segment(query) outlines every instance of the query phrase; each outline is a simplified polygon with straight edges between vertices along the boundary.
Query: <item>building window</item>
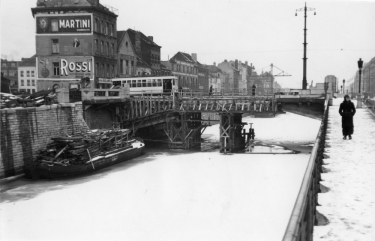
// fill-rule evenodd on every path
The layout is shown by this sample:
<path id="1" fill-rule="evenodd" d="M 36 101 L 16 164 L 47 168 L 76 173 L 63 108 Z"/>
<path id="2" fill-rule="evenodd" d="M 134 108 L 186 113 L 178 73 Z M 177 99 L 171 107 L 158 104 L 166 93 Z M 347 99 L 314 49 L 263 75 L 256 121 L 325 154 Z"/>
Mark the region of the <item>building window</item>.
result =
<path id="1" fill-rule="evenodd" d="M 52 39 L 52 53 L 59 53 L 59 40 L 57 39 Z"/>
<path id="2" fill-rule="evenodd" d="M 98 76 L 99 72 L 99 63 L 96 63 L 95 68 L 95 77 L 98 77 L 99 75 Z"/>
<path id="3" fill-rule="evenodd" d="M 24 77 L 24 72 L 22 71 L 20 71 L 20 77 Z"/>
<path id="4" fill-rule="evenodd" d="M 110 68 L 109 64 L 107 64 L 106 69 L 106 77 L 109 78 L 110 77 L 109 72 L 110 72 Z"/>
<path id="5" fill-rule="evenodd" d="M 35 86 L 35 80 L 33 79 L 31 80 L 32 86 Z"/>
<path id="6" fill-rule="evenodd" d="M 16 64 L 15 63 L 11 63 L 10 67 L 11 66 L 12 67 L 16 67 Z"/>
<path id="7" fill-rule="evenodd" d="M 30 77 L 30 71 L 26 71 L 26 77 Z"/>
<path id="8" fill-rule="evenodd" d="M 53 75 L 56 76 L 60 76 L 60 63 L 58 62 L 53 62 L 53 73 L 54 71 Z"/>
<path id="9" fill-rule="evenodd" d="M 51 28 L 52 32 L 58 32 L 58 20 L 56 19 L 52 19 L 51 22 Z"/>
<path id="10" fill-rule="evenodd" d="M 109 43 L 107 41 L 106 46 L 106 55 L 109 55 Z"/>
<path id="11" fill-rule="evenodd" d="M 101 77 L 105 77 L 104 63 L 103 65 L 102 63 L 101 68 Z"/>
<path id="12" fill-rule="evenodd" d="M 99 49 L 98 48 L 98 41 L 99 40 L 95 39 L 95 52 L 97 53 Z"/>
<path id="13" fill-rule="evenodd" d="M 28 78 L 27 82 L 27 86 L 30 86 L 30 80 Z"/>
<path id="14" fill-rule="evenodd" d="M 126 44 L 126 48 L 128 48 L 128 42 L 126 40 L 125 46 Z"/>
<path id="15" fill-rule="evenodd" d="M 31 71 L 31 77 L 35 77 L 35 75 L 34 71 Z"/>
<path id="16" fill-rule="evenodd" d="M 104 46 L 104 42 L 102 40 L 101 42 L 101 46 L 100 53 L 103 54 L 104 52 L 104 48 L 103 50 Z"/>
<path id="17" fill-rule="evenodd" d="M 98 29 L 98 19 L 95 19 L 94 31 L 96 31 L 97 33 Z"/>
<path id="18" fill-rule="evenodd" d="M 21 82 L 21 86 L 24 86 L 24 80 L 22 78 Z"/>
<path id="19" fill-rule="evenodd" d="M 6 63 L 1 63 L 3 64 L 0 66 L 5 67 L 8 65 Z"/>
<path id="20" fill-rule="evenodd" d="M 113 36 L 112 24 L 109 24 L 109 32 L 110 36 Z"/>
<path id="21" fill-rule="evenodd" d="M 123 74 L 124 72 L 124 68 L 123 63 L 124 65 L 124 60 L 121 59 L 120 62 L 120 73 Z"/>
<path id="22" fill-rule="evenodd" d="M 105 28 L 104 25 L 103 21 L 100 22 L 101 29 L 101 33 L 105 33 L 104 28 Z"/>
<path id="23" fill-rule="evenodd" d="M 111 77 L 114 78 L 115 76 L 115 69 L 114 65 L 112 65 L 112 69 L 111 74 L 112 72 Z"/>
<path id="24" fill-rule="evenodd" d="M 115 50 L 115 48 L 114 44 L 111 44 L 111 54 L 114 55 L 115 55 L 114 48 Z"/>

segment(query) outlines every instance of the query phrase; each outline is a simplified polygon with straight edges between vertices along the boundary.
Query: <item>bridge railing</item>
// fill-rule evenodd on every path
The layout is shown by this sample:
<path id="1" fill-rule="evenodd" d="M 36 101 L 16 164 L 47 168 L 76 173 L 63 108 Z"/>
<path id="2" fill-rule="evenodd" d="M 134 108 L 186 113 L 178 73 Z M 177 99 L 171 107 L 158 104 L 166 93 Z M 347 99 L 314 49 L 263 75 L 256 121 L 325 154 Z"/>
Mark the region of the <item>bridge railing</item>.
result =
<path id="1" fill-rule="evenodd" d="M 130 97 L 130 93 L 129 88 L 124 87 L 126 88 L 116 89 L 93 89 L 95 88 L 87 89 L 81 89 L 82 99 L 82 101 L 89 100 L 104 100 L 113 99 L 111 100 L 117 99 L 121 100 L 122 99 L 128 98 Z"/>
<path id="2" fill-rule="evenodd" d="M 282 241 L 303 241 L 312 240 L 313 234 L 313 229 L 316 222 L 316 215 L 317 195 L 320 191 L 320 187 L 319 183 L 323 160 L 323 155 L 328 119 L 329 106 L 328 99 L 325 100 L 325 108 L 323 117 L 319 131 L 312 151 L 309 159 L 307 168 L 305 173 L 303 179 L 288 225 Z"/>

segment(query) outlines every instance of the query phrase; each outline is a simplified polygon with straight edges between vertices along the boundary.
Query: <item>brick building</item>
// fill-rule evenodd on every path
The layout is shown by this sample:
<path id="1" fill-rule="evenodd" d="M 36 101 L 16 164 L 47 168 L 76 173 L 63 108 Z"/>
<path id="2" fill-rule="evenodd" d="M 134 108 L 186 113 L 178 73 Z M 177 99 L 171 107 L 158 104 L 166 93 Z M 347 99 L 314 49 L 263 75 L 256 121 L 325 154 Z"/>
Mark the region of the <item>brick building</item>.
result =
<path id="1" fill-rule="evenodd" d="M 38 90 L 65 87 L 65 88 L 76 87 L 80 84 L 82 78 L 87 78 L 91 81 L 86 82 L 85 85 L 96 86 L 99 81 L 115 77 L 117 70 L 117 55 L 116 51 L 117 47 L 117 9 L 100 4 L 98 0 L 77 0 L 73 1 L 55 0 L 43 1 L 45 0 L 37 0 L 37 7 L 32 8 L 32 13 L 35 19 L 36 25 L 36 48 L 37 86 Z"/>
<path id="2" fill-rule="evenodd" d="M 18 81 L 19 91 L 22 92 L 33 93 L 37 92 L 37 88 L 36 65 L 36 56 L 34 56 L 30 58 L 22 58 L 20 62 L 18 64 L 18 77 L 19 75 Z"/>
<path id="3" fill-rule="evenodd" d="M 17 72 L 18 65 L 18 61 L 9 61 L 5 59 L 1 59 L 1 73 L 3 74 L 2 76 L 10 81 L 9 86 L 12 93 L 14 93 L 18 92 L 18 70 Z"/>

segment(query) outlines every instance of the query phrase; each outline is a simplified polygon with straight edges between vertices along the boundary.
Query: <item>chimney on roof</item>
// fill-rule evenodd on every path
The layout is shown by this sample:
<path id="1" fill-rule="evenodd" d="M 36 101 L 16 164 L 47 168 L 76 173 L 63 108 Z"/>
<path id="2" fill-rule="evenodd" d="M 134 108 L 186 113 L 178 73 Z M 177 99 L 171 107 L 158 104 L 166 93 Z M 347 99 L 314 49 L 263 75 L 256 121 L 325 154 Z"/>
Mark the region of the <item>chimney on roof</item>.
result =
<path id="1" fill-rule="evenodd" d="M 216 66 L 216 62 L 213 62 L 213 65 Z"/>
<path id="2" fill-rule="evenodd" d="M 245 65 L 248 66 L 248 61 L 245 61 Z"/>
<path id="3" fill-rule="evenodd" d="M 135 34 L 135 51 L 138 56 L 139 57 L 141 58 L 142 57 L 141 42 L 141 35 L 139 31 L 136 31 Z"/>
<path id="4" fill-rule="evenodd" d="M 191 55 L 193 60 L 196 61 L 197 61 L 197 54 L 196 53 L 192 53 Z"/>
<path id="5" fill-rule="evenodd" d="M 226 63 L 227 61 L 225 58 L 224 62 Z"/>
<path id="6" fill-rule="evenodd" d="M 238 69 L 238 60 L 236 58 L 235 63 L 235 67 L 234 65 L 235 69 L 239 70 Z"/>
<path id="7" fill-rule="evenodd" d="M 153 36 L 148 36 L 149 40 L 151 40 L 153 43 Z"/>
<path id="8" fill-rule="evenodd" d="M 90 3 L 94 6 L 98 7 L 99 5 L 99 0 L 89 0 Z"/>

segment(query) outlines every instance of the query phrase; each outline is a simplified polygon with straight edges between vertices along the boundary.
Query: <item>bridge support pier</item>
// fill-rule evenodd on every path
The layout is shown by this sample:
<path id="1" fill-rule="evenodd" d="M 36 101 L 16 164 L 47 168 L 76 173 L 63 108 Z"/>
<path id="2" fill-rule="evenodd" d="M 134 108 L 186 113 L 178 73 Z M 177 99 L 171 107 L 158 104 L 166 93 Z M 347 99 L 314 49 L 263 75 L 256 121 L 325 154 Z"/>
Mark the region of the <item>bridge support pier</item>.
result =
<path id="1" fill-rule="evenodd" d="M 223 153 L 231 152 L 235 151 L 244 147 L 245 143 L 246 133 L 242 133 L 243 127 L 246 123 L 242 123 L 242 113 L 219 113 L 220 117 L 220 152 L 225 152 Z"/>
<path id="2" fill-rule="evenodd" d="M 201 144 L 201 135 L 207 126 L 208 125 L 202 124 L 201 112 L 197 112 L 191 113 L 185 112 L 180 114 L 180 119 L 174 121 L 166 122 L 166 127 L 164 130 L 168 138 L 169 142 L 169 148 L 179 148 L 183 149 L 200 148 Z"/>

